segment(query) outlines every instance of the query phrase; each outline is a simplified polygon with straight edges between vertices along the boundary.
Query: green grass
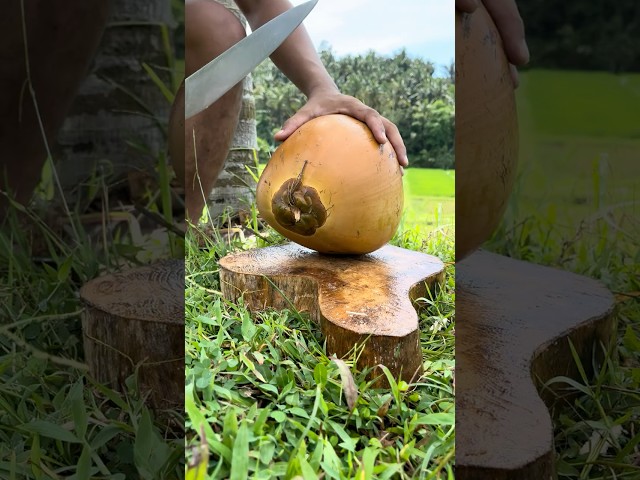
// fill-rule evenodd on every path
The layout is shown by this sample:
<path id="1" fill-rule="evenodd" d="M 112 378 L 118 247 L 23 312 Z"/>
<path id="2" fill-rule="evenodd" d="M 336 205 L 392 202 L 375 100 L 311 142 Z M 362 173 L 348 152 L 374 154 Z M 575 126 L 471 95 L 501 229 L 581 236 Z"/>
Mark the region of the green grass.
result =
<path id="1" fill-rule="evenodd" d="M 594 242 L 601 232 L 595 225 L 603 221 L 612 221 L 617 225 L 613 228 L 627 240 L 633 240 L 633 230 L 638 228 L 638 203 L 640 199 L 640 186 L 637 181 L 640 176 L 640 142 L 634 129 L 639 128 L 637 122 L 619 121 L 628 111 L 619 98 L 629 93 L 627 84 L 620 85 L 621 79 L 628 78 L 630 84 L 638 85 L 640 75 L 617 76 L 603 73 L 533 71 L 524 73 L 518 93 L 519 120 L 521 133 L 520 143 L 519 175 L 507 217 L 508 221 L 516 224 L 526 218 L 535 218 L 549 230 L 552 225 L 555 236 L 549 236 L 545 243 L 552 245 L 574 236 L 580 226 L 580 236 L 590 236 Z M 594 88 L 597 83 L 600 94 L 594 97 L 592 103 L 598 103 L 600 112 L 597 117 L 585 119 L 579 110 L 584 100 L 583 95 L 567 94 L 571 86 L 574 93 Z M 627 97 L 627 104 L 634 104 L 634 95 Z"/>
<path id="2" fill-rule="evenodd" d="M 638 121 L 638 111 L 640 111 L 640 74 L 614 74 L 603 72 L 576 72 L 534 70 L 522 73 L 520 88 L 518 94 L 518 105 L 520 109 L 527 109 L 535 125 L 537 133 L 569 136 L 576 135 L 593 137 L 640 138 L 640 125 Z"/>
<path id="3" fill-rule="evenodd" d="M 552 408 L 555 420 L 555 440 L 558 472 L 561 479 L 640 478 L 640 394 L 640 250 L 637 245 L 640 234 L 640 186 L 637 181 L 640 172 L 638 122 L 640 76 L 596 73 L 532 71 L 523 74 L 520 88 L 517 93 L 521 131 L 521 149 L 518 181 L 503 222 L 488 246 L 494 250 L 517 258 L 565 269 L 600 280 L 617 295 L 618 335 L 611 346 L 604 346 L 606 353 L 603 365 L 595 365 L 595 375 L 583 375 L 572 384 L 556 378 L 550 382 L 560 389 Z M 580 365 L 581 371 L 588 371 L 591 365 Z"/>
<path id="4" fill-rule="evenodd" d="M 435 229 L 443 229 L 453 235 L 455 220 L 455 170 L 450 170 L 414 168 L 405 169 L 404 183 L 405 199 L 405 206 L 403 220 L 404 228 L 417 228 L 426 233 Z"/>
<path id="5" fill-rule="evenodd" d="M 215 237 L 202 250 L 188 237 L 186 264 L 186 361 L 188 432 L 191 461 L 208 458 L 208 478 L 291 478 L 298 476 L 306 479 L 383 478 L 452 478 L 455 447 L 453 374 L 454 362 L 454 332 L 453 238 L 437 230 L 427 235 L 408 229 L 398 233 L 392 243 L 439 256 L 449 263 L 444 287 L 432 298 L 419 300 L 424 374 L 411 385 L 391 379 L 391 389 L 372 388 L 367 372 L 355 370 L 355 352 L 341 362 L 327 357 L 319 327 L 311 322 L 305 313 L 288 310 L 250 313 L 242 303 L 232 304 L 221 298 L 217 260 L 228 253 L 248 248 L 264 246 L 262 241 L 224 241 Z M 353 398 L 342 385 L 349 378 L 353 379 L 358 395 L 352 410 L 348 404 Z M 284 240 L 269 230 L 262 235 L 279 242 Z M 198 437 L 199 431 L 204 434 L 204 449 Z"/>
<path id="6" fill-rule="evenodd" d="M 140 251 L 125 234 L 104 248 L 96 248 L 95 241 L 83 228 L 77 217 L 70 219 L 75 222 L 75 236 L 56 231 L 42 221 L 34 211 L 15 205 L 0 232 L 0 478 L 45 480 L 102 478 L 111 480 L 175 478 L 184 470 L 184 447 L 181 439 L 183 420 L 181 412 L 150 412 L 140 395 L 134 375 L 129 379 L 127 391 L 118 392 L 96 381 L 89 372 L 84 358 L 81 319 L 84 307 L 77 294 L 80 287 L 100 274 L 137 263 L 135 257 Z M 18 221 L 17 213 L 25 215 Z"/>
<path id="7" fill-rule="evenodd" d="M 537 209 L 558 225 L 563 226 L 567 234 L 575 225 L 575 219 L 588 219 L 609 213 L 626 223 L 632 219 L 640 194 L 637 180 L 640 176 L 640 125 L 637 120 L 637 113 L 640 109 L 640 74 L 616 75 L 598 72 L 570 72 L 532 71 L 523 74 L 518 94 L 519 121 L 521 126 L 520 171 L 521 179 L 517 188 L 519 207 L 525 211 Z"/>
<path id="8" fill-rule="evenodd" d="M 455 170 L 450 170 L 419 168 L 405 168 L 404 184 L 405 189 L 409 196 L 428 197 L 453 197 L 455 192 Z"/>

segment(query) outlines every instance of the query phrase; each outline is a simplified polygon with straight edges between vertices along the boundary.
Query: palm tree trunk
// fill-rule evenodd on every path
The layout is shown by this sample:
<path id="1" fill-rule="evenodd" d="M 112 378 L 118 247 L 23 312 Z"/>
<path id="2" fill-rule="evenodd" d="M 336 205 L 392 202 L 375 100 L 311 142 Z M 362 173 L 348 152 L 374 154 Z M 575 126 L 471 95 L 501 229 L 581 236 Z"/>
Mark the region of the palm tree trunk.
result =
<path id="1" fill-rule="evenodd" d="M 34 0 L 26 2 L 13 0 L 4 3 L 0 25 L 0 109 L 0 222 L 10 203 L 9 198 L 28 205 L 35 188 L 41 178 L 46 159 L 81 84 L 86 75 L 99 44 L 108 18 L 109 0 Z M 3 194 L 8 189 L 8 198 Z"/>
<path id="2" fill-rule="evenodd" d="M 143 63 L 151 66 L 162 82 L 171 90 L 171 78 L 162 37 L 162 25 L 170 31 L 173 25 L 170 0 L 155 0 L 147 2 L 132 2 L 125 0 L 113 0 L 108 23 L 90 73 L 83 83 L 58 138 L 58 171 L 64 187 L 71 187 L 88 178 L 96 168 L 99 173 L 113 174 L 116 180 L 133 170 L 152 171 L 160 157 L 167 148 L 166 135 L 170 104 L 143 67 Z"/>
<path id="3" fill-rule="evenodd" d="M 253 200 L 256 184 L 246 167 L 253 167 L 255 163 L 255 157 L 257 149 L 257 140 L 255 106 L 253 94 L 253 84 L 250 75 L 244 79 L 242 105 L 239 119 L 230 151 L 227 157 L 224 169 L 209 195 L 207 203 L 211 217 L 215 218 L 225 215 L 234 216 L 243 210 L 249 210 Z M 246 26 L 246 21 L 234 3 L 230 0 L 217 0 L 238 16 Z"/>

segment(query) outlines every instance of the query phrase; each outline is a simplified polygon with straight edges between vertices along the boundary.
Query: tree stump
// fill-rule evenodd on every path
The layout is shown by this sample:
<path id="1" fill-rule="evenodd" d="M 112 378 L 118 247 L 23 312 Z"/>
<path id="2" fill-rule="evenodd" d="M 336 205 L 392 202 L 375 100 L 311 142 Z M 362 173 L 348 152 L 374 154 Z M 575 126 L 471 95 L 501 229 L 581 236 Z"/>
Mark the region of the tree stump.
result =
<path id="1" fill-rule="evenodd" d="M 457 312 L 456 345 L 456 464 L 456 474 L 458 479 L 491 480 L 502 479 L 535 480 L 555 478 L 552 420 L 543 399 L 550 400 L 552 396 L 538 393 L 537 388 L 553 377 L 561 375 L 577 378 L 578 374 L 569 344 L 571 340 L 587 369 L 592 363 L 592 352 L 600 350 L 600 342 L 607 343 L 614 331 L 613 296 L 599 282 L 570 273 L 519 261 L 480 251 L 456 265 Z"/>
<path id="2" fill-rule="evenodd" d="M 184 406 L 184 260 L 167 260 L 154 264 L 96 278 L 82 287 L 80 295 L 86 307 L 82 322 L 83 326 L 85 357 L 92 375 L 99 381 L 117 390 L 126 391 L 125 380 L 137 370 L 138 383 L 141 393 L 148 394 L 149 406 L 158 409 Z"/>
<path id="3" fill-rule="evenodd" d="M 295 244 L 288 244 L 283 246 L 269 247 L 228 255 L 220 260 L 221 291 L 226 299 L 235 302 L 241 298 L 249 309 L 254 310 L 294 308 L 302 312 L 308 312 L 313 320 L 319 324 L 327 342 L 327 353 L 343 357 L 356 345 L 364 345 L 358 361 L 359 369 L 384 364 L 395 377 L 409 382 L 416 379 L 422 371 L 418 313 L 413 305 L 416 299 L 427 295 L 427 290 L 435 287 L 444 278 L 444 264 L 433 256 L 388 245 L 367 255 L 351 256 L 323 255 Z M 381 376 L 375 385 L 386 384 Z M 374 368 L 372 374 L 380 374 L 381 370 Z"/>

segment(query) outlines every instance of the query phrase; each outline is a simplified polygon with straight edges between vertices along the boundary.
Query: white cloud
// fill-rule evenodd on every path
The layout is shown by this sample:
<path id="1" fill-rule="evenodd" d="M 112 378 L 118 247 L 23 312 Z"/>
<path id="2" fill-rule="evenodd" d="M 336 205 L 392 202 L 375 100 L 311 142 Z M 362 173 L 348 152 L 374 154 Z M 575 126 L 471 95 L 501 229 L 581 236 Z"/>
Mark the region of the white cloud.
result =
<path id="1" fill-rule="evenodd" d="M 315 45 L 319 46 L 323 41 L 329 44 L 338 55 L 363 53 L 371 49 L 382 54 L 390 54 L 404 47 L 411 54 L 440 63 L 447 63 L 454 58 L 454 0 L 399 0 L 392 2 L 381 0 L 320 0 L 304 22 Z M 291 0 L 294 5 L 302 3 L 306 0 Z"/>

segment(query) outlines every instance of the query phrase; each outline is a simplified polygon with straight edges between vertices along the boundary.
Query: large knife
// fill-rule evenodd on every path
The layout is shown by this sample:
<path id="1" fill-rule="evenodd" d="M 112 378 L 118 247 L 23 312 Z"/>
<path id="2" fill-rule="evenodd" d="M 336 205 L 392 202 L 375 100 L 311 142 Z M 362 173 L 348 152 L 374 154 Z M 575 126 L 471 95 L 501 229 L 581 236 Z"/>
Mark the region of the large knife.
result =
<path id="1" fill-rule="evenodd" d="M 241 80 L 276 49 L 300 24 L 314 7 L 318 0 L 311 0 L 286 11 L 269 21 L 185 79 L 185 118 L 191 117 L 207 108 Z"/>

